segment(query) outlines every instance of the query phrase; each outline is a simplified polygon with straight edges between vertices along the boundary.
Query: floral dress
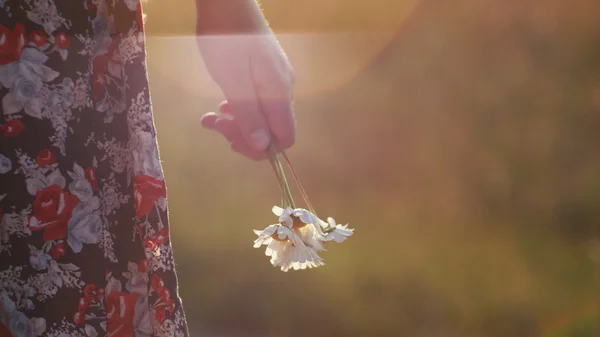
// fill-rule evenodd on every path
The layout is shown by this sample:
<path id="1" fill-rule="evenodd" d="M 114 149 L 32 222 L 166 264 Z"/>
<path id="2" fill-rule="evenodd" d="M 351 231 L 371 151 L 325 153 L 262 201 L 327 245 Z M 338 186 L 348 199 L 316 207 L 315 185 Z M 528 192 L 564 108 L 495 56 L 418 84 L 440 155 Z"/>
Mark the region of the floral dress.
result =
<path id="1" fill-rule="evenodd" d="M 168 227 L 166 190 L 157 147 L 147 80 L 142 14 L 139 0 L 0 0 L 0 266 L 0 337 L 67 336 L 187 336 L 187 328 L 178 293 Z"/>

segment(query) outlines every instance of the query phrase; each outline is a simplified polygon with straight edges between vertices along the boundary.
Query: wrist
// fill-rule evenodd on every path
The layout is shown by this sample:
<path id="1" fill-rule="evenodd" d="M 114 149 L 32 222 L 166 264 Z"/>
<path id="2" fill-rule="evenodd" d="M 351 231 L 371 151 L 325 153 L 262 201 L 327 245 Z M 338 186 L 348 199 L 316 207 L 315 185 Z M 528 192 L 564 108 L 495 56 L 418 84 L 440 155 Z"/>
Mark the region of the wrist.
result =
<path id="1" fill-rule="evenodd" d="M 254 0 L 196 0 L 197 15 L 196 34 L 201 35 L 249 35 L 270 33 L 269 27 L 256 1 Z"/>

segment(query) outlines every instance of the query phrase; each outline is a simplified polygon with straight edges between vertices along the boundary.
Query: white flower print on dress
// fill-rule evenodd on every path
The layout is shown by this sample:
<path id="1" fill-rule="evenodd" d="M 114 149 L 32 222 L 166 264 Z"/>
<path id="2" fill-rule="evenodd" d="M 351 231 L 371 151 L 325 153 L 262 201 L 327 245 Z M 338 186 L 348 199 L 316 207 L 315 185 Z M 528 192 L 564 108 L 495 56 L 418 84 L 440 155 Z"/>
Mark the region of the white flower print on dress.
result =
<path id="1" fill-rule="evenodd" d="M 38 1 L 36 0 L 25 0 L 25 2 L 29 7 L 29 11 L 27 11 L 27 17 L 32 21 L 44 27 L 46 32 L 51 35 L 58 29 L 61 27 L 70 28 L 70 25 L 66 19 L 61 15 L 59 15 L 57 7 L 53 0 Z"/>
<path id="2" fill-rule="evenodd" d="M 25 113 L 33 117 L 42 118 L 42 109 L 43 103 L 38 95 L 44 84 L 55 79 L 60 74 L 43 64 L 48 60 L 48 57 L 36 49 L 32 48 L 25 48 L 21 54 L 19 60 L 5 65 L 0 66 L 0 83 L 6 88 L 10 90 L 4 97 L 2 101 L 2 107 L 5 114 L 13 114 L 24 110 Z"/>
<path id="3" fill-rule="evenodd" d="M 157 144 L 147 81 L 141 3 L 137 0 L 100 0 L 46 1 L 24 0 L 20 6 L 0 7 L 0 80 L 2 107 L 0 126 L 0 227 L 0 258 L 9 268 L 0 271 L 0 334 L 8 331 L 14 336 L 76 337 L 121 336 L 187 337 L 187 327 L 179 299 L 168 226 L 166 190 Z M 40 318 L 32 313 L 42 311 L 59 311 L 57 315 Z M 63 300 L 69 302 L 76 291 L 80 293 L 78 301 L 55 307 Z"/>
<path id="4" fill-rule="evenodd" d="M 12 163 L 10 159 L 1 154 L 0 155 L 0 174 L 5 174 L 11 171 L 12 167 Z"/>

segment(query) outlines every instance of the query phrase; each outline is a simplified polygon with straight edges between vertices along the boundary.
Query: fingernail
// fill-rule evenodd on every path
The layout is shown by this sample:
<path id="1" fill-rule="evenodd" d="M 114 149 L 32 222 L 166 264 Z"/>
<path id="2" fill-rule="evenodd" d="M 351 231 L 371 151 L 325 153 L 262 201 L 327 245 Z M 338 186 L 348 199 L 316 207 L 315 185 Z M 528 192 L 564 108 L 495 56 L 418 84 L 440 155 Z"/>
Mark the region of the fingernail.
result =
<path id="1" fill-rule="evenodd" d="M 266 150 L 269 145 L 270 141 L 268 134 L 263 130 L 258 130 L 253 133 L 250 136 L 252 144 L 251 144 L 256 151 L 262 151 Z"/>

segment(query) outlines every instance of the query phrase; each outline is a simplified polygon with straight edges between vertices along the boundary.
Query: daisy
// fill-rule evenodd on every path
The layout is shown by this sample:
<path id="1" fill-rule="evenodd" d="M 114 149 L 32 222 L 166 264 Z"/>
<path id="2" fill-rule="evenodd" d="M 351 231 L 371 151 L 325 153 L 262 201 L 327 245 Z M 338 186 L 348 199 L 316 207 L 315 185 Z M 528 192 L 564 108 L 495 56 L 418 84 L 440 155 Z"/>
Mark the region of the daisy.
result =
<path id="1" fill-rule="evenodd" d="M 323 246 L 325 242 L 334 241 L 340 243 L 344 241 L 353 233 L 353 229 L 349 229 L 347 225 L 338 225 L 333 218 L 328 218 L 326 222 L 318 218 L 285 152 L 281 152 L 287 163 L 300 190 L 302 196 L 309 209 L 296 208 L 283 168 L 272 143 L 268 150 L 269 159 L 283 194 L 282 203 L 283 207 L 274 206 L 271 211 L 279 218 L 278 223 L 268 226 L 263 231 L 253 230 L 258 237 L 254 242 L 255 249 L 266 245 L 265 255 L 272 257 L 270 261 L 273 266 L 280 267 L 282 271 L 295 270 L 318 267 L 324 265 L 323 259 L 316 252 L 325 251 Z"/>
<path id="2" fill-rule="evenodd" d="M 344 241 L 353 234 L 354 229 L 348 228 L 348 224 L 344 225 L 336 224 L 335 220 L 331 217 L 328 217 L 326 222 L 318 218 L 320 226 L 325 232 L 324 237 L 322 240 L 326 242 L 330 241 L 334 241 L 340 243 Z"/>
<path id="3" fill-rule="evenodd" d="M 254 231 L 258 237 L 254 242 L 254 247 L 259 248 L 264 245 L 267 246 L 265 254 L 271 257 L 271 265 L 280 267 L 282 271 L 288 271 L 290 268 L 296 270 L 317 267 L 324 265 L 323 259 L 316 253 L 315 249 L 323 249 L 318 241 L 312 240 L 306 244 L 301 237 L 301 231 L 294 229 L 294 227 L 302 226 L 300 223 L 314 227 L 314 225 L 302 222 L 299 217 L 294 215 L 295 210 L 290 207 L 283 209 L 275 206 L 272 211 L 279 216 L 279 223 L 271 225 L 261 231 L 256 230 Z M 306 220 L 312 221 L 313 217 L 306 213 L 301 216 Z M 313 244 L 319 244 L 315 247 L 311 246 Z M 299 214 L 303 212 L 295 212 Z"/>
<path id="4" fill-rule="evenodd" d="M 317 251 L 322 251 L 324 249 L 321 243 L 324 234 L 320 227 L 316 225 L 319 219 L 311 212 L 302 208 L 298 208 L 294 209 L 290 207 L 283 209 L 274 205 L 272 210 L 274 214 L 279 216 L 279 222 L 283 224 L 284 223 L 299 237 L 305 245 Z"/>

